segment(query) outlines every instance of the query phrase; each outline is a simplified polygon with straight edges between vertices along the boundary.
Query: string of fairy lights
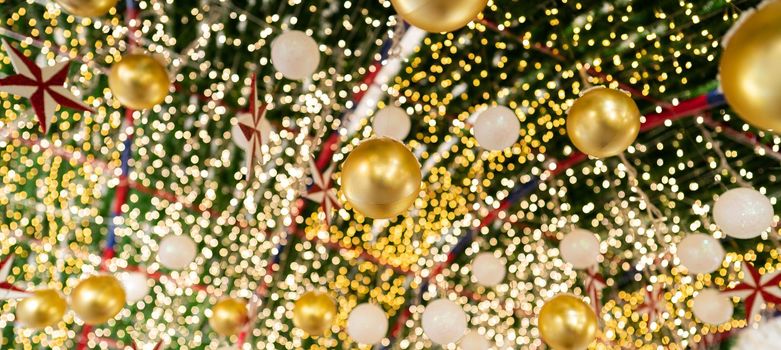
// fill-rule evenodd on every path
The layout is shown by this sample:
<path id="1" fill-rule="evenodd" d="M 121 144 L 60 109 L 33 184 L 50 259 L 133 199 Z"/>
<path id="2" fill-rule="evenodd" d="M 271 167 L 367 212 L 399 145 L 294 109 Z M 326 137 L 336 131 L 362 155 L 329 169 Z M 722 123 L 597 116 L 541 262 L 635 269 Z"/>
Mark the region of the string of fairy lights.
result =
<path id="1" fill-rule="evenodd" d="M 334 224 L 324 230 L 321 213 L 308 207 L 301 217 L 293 214 L 321 129 L 338 130 L 374 60 L 396 25 L 389 0 L 341 2 L 259 1 L 245 7 L 226 1 L 205 1 L 191 5 L 162 1 L 139 1 L 139 43 L 181 71 L 173 77 L 175 92 L 148 114 L 137 113 L 130 181 L 150 191 L 132 191 L 122 217 L 115 220 L 119 249 L 108 270 L 116 273 L 139 266 L 159 275 L 149 295 L 94 332 L 91 345 L 108 348 L 101 338 L 152 344 L 165 338 L 182 349 L 227 347 L 231 340 L 213 337 L 206 323 L 207 308 L 223 296 L 249 298 L 262 282 L 269 285 L 250 338 L 253 347 L 326 349 L 352 342 L 342 330 L 349 310 L 368 299 L 380 303 L 394 323 L 407 307 L 412 313 L 396 340 L 384 339 L 382 345 L 415 350 L 432 346 L 419 324 L 424 307 L 414 300 L 447 297 L 460 303 L 470 317 L 470 326 L 490 338 L 498 348 L 541 347 L 535 319 L 544 300 L 560 292 L 584 293 L 580 274 L 564 263 L 555 247 L 570 224 L 599 229 L 604 257 L 603 265 L 612 294 L 603 305 L 603 335 L 596 348 L 681 348 L 701 340 L 703 334 L 728 331 L 746 326 L 741 317 L 719 327 L 701 326 L 688 311 L 695 291 L 711 286 L 721 288 L 738 279 L 741 260 L 766 261 L 764 271 L 779 269 L 777 252 L 771 242 L 730 247 L 723 266 L 713 275 L 688 276 L 679 271 L 676 262 L 651 263 L 687 231 L 719 232 L 707 218 L 712 194 L 746 180 L 774 201 L 775 176 L 760 170 L 770 152 L 778 152 L 781 138 L 761 133 L 756 140 L 722 136 L 724 128 L 741 135 L 750 129 L 726 109 L 673 122 L 643 134 L 626 156 L 638 173 L 638 185 L 666 217 L 659 243 L 625 164 L 615 159 L 587 161 L 552 178 L 480 231 L 477 239 L 418 296 L 418 289 L 466 233 L 508 197 L 513 188 L 545 174 L 548 165 L 575 152 L 563 135 L 566 110 L 588 84 L 631 85 L 643 95 L 636 98 L 645 112 L 660 112 L 668 108 L 645 99 L 677 102 L 712 89 L 719 41 L 750 1 L 670 2 L 648 10 L 639 4 L 600 4 L 590 1 L 564 1 L 538 10 L 529 5 L 506 7 L 493 0 L 476 21 L 460 32 L 427 36 L 396 78 L 383 88 L 392 96 L 378 107 L 397 103 L 416 116 L 407 144 L 422 164 L 434 159 L 412 216 L 376 223 L 346 208 L 336 211 Z M 120 106 L 99 77 L 126 50 L 128 30 L 117 9 L 97 20 L 69 16 L 53 3 L 0 1 L 1 34 L 17 33 L 26 37 L 18 43 L 24 54 L 53 64 L 60 55 L 86 62 L 70 72 L 70 85 L 97 113 L 58 111 L 55 132 L 40 136 L 24 102 L 2 93 L 0 190 L 2 254 L 12 251 L 27 262 L 11 271 L 16 280 L 70 292 L 81 275 L 97 271 L 108 218 L 103 211 L 113 196 L 124 136 Z M 249 71 L 260 70 L 261 99 L 267 103 L 275 130 L 263 151 L 262 168 L 250 190 L 241 181 L 242 154 L 231 142 L 231 117 L 248 104 Z M 304 29 L 317 39 L 324 59 L 311 82 L 293 82 L 273 73 L 266 55 L 271 37 L 288 28 Z M 494 103 L 506 104 L 522 118 L 521 141 L 507 151 L 481 152 L 470 130 L 475 113 Z M 340 311 L 331 337 L 311 338 L 288 322 L 296 297 L 313 288 L 333 291 Z M 2 306 L 3 346 L 14 340 L 23 347 L 67 347 L 78 338 L 80 321 L 69 314 L 47 333 L 13 328 L 13 301 Z M 160 236 L 187 233 L 200 247 L 198 258 L 185 271 L 168 271 L 154 261 Z M 470 258 L 483 251 L 500 252 L 509 272 L 506 282 L 493 289 L 475 285 L 469 281 Z M 663 294 L 668 311 L 659 324 L 632 313 L 643 301 L 643 281 L 681 287 Z M 343 160 L 372 129 L 366 118 L 354 135 L 343 135 L 333 161 Z M 285 231 L 294 221 L 303 228 L 300 236 Z M 593 69 L 584 82 L 579 71 L 584 63 Z M 275 256 L 280 259 L 278 270 L 265 270 Z M 10 59 L 1 53 L 3 72 L 8 74 Z M 357 258 L 364 252 L 383 264 Z M 723 167 L 721 153 L 735 169 Z M 605 23 L 615 28 L 599 32 Z"/>

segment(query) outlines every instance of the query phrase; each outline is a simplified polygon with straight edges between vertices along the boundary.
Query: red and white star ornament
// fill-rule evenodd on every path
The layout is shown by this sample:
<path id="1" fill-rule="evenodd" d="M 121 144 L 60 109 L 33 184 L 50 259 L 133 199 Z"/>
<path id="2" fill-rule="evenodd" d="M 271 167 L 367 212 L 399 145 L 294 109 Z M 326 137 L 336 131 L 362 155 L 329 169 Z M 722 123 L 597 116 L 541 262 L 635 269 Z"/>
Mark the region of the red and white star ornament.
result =
<path id="1" fill-rule="evenodd" d="M 737 285 L 722 292 L 724 294 L 728 296 L 736 296 L 742 299 L 745 304 L 746 316 L 748 324 L 753 324 L 763 304 L 768 303 L 781 304 L 781 289 L 779 285 L 781 282 L 781 270 L 761 275 L 755 267 L 749 262 L 743 262 L 742 266 L 744 274 L 743 281 Z"/>
<path id="2" fill-rule="evenodd" d="M 5 300 L 27 298 L 33 295 L 22 289 L 16 287 L 7 281 L 11 268 L 13 264 L 13 256 L 9 254 L 0 264 L 0 300 Z"/>
<path id="3" fill-rule="evenodd" d="M 586 270 L 585 284 L 586 291 L 591 301 L 591 305 L 596 315 L 600 316 L 601 308 L 601 292 L 607 286 L 604 277 L 599 273 L 597 265 L 593 265 Z"/>
<path id="4" fill-rule="evenodd" d="M 252 124 L 252 114 L 245 112 L 241 112 L 236 115 L 237 123 L 233 125 L 231 131 L 232 139 L 235 145 L 242 150 L 247 150 L 249 143 L 240 126 L 242 124 Z M 272 126 L 265 117 L 261 122 L 261 132 L 262 144 L 265 145 L 269 142 L 272 130 Z"/>
<path id="5" fill-rule="evenodd" d="M 0 91 L 28 98 L 38 120 L 41 130 L 45 135 L 51 122 L 58 104 L 75 110 L 86 111 L 94 111 L 75 96 L 64 86 L 70 66 L 70 61 L 63 61 L 48 67 L 39 67 L 30 59 L 26 57 L 3 38 L 2 42 L 17 74 L 0 78 Z"/>
<path id="6" fill-rule="evenodd" d="M 262 148 L 264 141 L 263 136 L 264 124 L 268 124 L 265 120 L 266 110 L 266 106 L 258 101 L 258 96 L 256 82 L 256 74 L 252 74 L 251 93 L 249 104 L 249 110 L 248 117 L 239 118 L 238 123 L 238 127 L 247 141 L 247 145 L 246 149 L 247 153 L 246 160 L 247 164 L 247 180 L 251 181 L 254 174 L 254 166 L 258 163 L 261 156 Z"/>
<path id="7" fill-rule="evenodd" d="M 651 290 L 645 289 L 645 301 L 638 307 L 637 311 L 642 314 L 647 314 L 649 319 L 649 324 L 655 322 L 656 318 L 661 318 L 662 314 L 666 311 L 664 296 L 664 290 L 658 285 L 652 288 Z"/>
<path id="8" fill-rule="evenodd" d="M 323 172 L 320 172 L 314 160 L 310 160 L 310 167 L 313 183 L 308 192 L 304 197 L 315 202 L 320 204 L 322 210 L 325 215 L 325 223 L 330 226 L 331 220 L 332 210 L 341 208 L 341 205 L 338 200 L 336 195 L 337 191 L 332 186 L 333 181 L 332 176 L 335 167 L 334 163 Z"/>

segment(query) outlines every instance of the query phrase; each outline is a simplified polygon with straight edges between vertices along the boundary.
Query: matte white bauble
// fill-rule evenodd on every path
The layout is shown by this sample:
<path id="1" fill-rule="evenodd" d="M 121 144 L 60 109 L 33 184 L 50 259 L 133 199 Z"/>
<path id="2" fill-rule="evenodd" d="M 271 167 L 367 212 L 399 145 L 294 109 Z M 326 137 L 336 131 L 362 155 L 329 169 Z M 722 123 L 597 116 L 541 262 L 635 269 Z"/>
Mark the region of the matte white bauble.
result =
<path id="1" fill-rule="evenodd" d="M 584 269 L 597 264 L 600 254 L 600 243 L 595 234 L 587 230 L 579 228 L 575 228 L 568 234 L 564 238 L 560 244 L 561 255 L 565 262 L 569 263 L 576 269 Z"/>
<path id="2" fill-rule="evenodd" d="M 506 268 L 499 258 L 495 257 L 492 253 L 479 253 L 474 259 L 471 266 L 472 274 L 480 285 L 491 287 L 497 285 L 503 281 L 506 273 Z"/>
<path id="3" fill-rule="evenodd" d="M 197 249 L 196 245 L 190 237 L 179 235 L 168 235 L 161 240 L 159 244 L 158 256 L 158 260 L 162 266 L 171 269 L 182 269 L 188 266 L 195 258 Z"/>
<path id="4" fill-rule="evenodd" d="M 422 315 L 422 327 L 425 334 L 436 344 L 443 345 L 454 343 L 463 337 L 467 330 L 467 319 L 466 315 L 461 307 L 455 303 L 447 299 L 438 299 L 429 303 L 426 307 Z"/>
<path id="5" fill-rule="evenodd" d="M 356 306 L 350 313 L 347 322 L 347 332 L 349 336 L 357 342 L 363 344 L 377 344 L 385 337 L 388 329 L 388 320 L 384 311 L 378 305 L 367 303 Z"/>
<path id="6" fill-rule="evenodd" d="M 729 321 L 733 315 L 734 307 L 732 302 L 729 297 L 714 289 L 704 289 L 695 296 L 692 301 L 692 311 L 697 319 L 705 323 L 712 325 L 719 325 Z"/>
<path id="7" fill-rule="evenodd" d="M 374 117 L 372 127 L 377 136 L 383 136 L 401 140 L 405 139 L 409 134 L 411 127 L 411 123 L 409 115 L 401 108 L 394 106 L 388 106 L 377 112 Z"/>
<path id="8" fill-rule="evenodd" d="M 773 223 L 773 217 L 774 213 L 772 205 L 767 197 L 754 189 L 746 188 L 737 188 L 728 191 L 721 195 L 714 205 L 713 210 L 713 217 L 715 222 L 725 234 L 735 238 L 746 239 L 757 237 L 770 228 Z"/>
<path id="9" fill-rule="evenodd" d="M 758 326 L 746 327 L 735 335 L 736 340 L 730 348 L 732 350 L 776 350 L 781 342 L 781 318 L 770 318 L 759 323 Z"/>
<path id="10" fill-rule="evenodd" d="M 236 116 L 237 120 L 237 124 L 232 125 L 231 134 L 233 142 L 241 149 L 247 150 L 248 144 L 248 140 L 241 130 L 239 125 L 243 120 L 245 124 L 251 125 L 252 115 L 248 113 L 241 113 Z M 261 130 L 262 144 L 267 144 L 270 137 L 272 128 L 270 123 L 265 117 L 261 121 Z"/>
<path id="11" fill-rule="evenodd" d="M 313 39 L 303 32 L 294 30 L 283 33 L 273 40 L 271 47 L 271 57 L 272 63 L 276 70 L 282 74 L 286 78 L 294 80 L 302 80 L 311 76 L 317 70 L 320 60 L 320 54 L 317 43 Z"/>
<path id="12" fill-rule="evenodd" d="M 712 236 L 700 233 L 695 233 L 687 236 L 677 245 L 677 254 L 682 265 L 688 269 L 690 273 L 699 274 L 710 273 L 717 270 L 720 267 L 725 256 L 725 252 L 719 241 Z"/>
<path id="13" fill-rule="evenodd" d="M 461 350 L 488 350 L 492 347 L 490 341 L 476 331 L 472 330 L 467 333 L 460 341 L 459 346 Z"/>
<path id="14" fill-rule="evenodd" d="M 126 272 L 120 274 L 117 276 L 125 291 L 126 301 L 129 304 L 134 304 L 149 294 L 150 290 L 148 282 L 148 278 L 146 274 L 142 272 Z"/>
<path id="15" fill-rule="evenodd" d="M 518 118 L 512 110 L 503 106 L 494 106 L 480 113 L 475 122 L 473 128 L 475 137 L 481 147 L 490 150 L 503 150 L 511 146 L 517 142 L 520 134 L 520 122 Z"/>

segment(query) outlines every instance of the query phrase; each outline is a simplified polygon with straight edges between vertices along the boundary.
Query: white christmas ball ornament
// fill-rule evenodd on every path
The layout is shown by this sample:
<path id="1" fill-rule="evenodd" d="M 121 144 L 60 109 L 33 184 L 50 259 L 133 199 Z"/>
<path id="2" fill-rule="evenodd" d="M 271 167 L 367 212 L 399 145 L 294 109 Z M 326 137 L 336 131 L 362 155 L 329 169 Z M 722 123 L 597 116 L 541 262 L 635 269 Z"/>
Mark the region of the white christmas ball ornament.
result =
<path id="1" fill-rule="evenodd" d="M 243 120 L 245 124 L 251 124 L 252 115 L 248 113 L 241 113 L 236 116 L 237 120 L 236 124 L 232 126 L 231 132 L 232 140 L 240 149 L 247 150 L 248 146 L 248 140 L 242 131 L 239 125 Z M 271 125 L 266 118 L 261 120 L 261 141 L 264 145 L 268 143 L 272 129 Z"/>
<path id="2" fill-rule="evenodd" d="M 737 188 L 728 191 L 721 195 L 714 205 L 713 210 L 713 217 L 715 222 L 725 234 L 735 238 L 746 239 L 757 237 L 770 228 L 773 223 L 773 217 L 774 213 L 772 205 L 767 197 L 754 189 L 746 188 Z"/>
<path id="3" fill-rule="evenodd" d="M 496 106 L 487 109 L 479 114 L 473 128 L 475 137 L 481 147 L 490 150 L 503 150 L 511 146 L 517 142 L 520 134 L 520 122 L 518 118 L 512 110 L 503 106 Z"/>
<path id="4" fill-rule="evenodd" d="M 781 318 L 772 318 L 759 323 L 758 326 L 747 327 L 739 332 L 735 336 L 736 340 L 730 348 L 732 350 L 776 350 L 781 342 Z"/>
<path id="5" fill-rule="evenodd" d="M 317 43 L 310 37 L 301 31 L 291 30 L 280 35 L 271 43 L 271 57 L 272 63 L 276 70 L 282 74 L 286 78 L 294 80 L 302 80 L 311 76 L 316 70 L 320 61 L 320 54 Z"/>
<path id="6" fill-rule="evenodd" d="M 572 264 L 575 269 L 584 269 L 597 264 L 600 254 L 600 243 L 595 234 L 587 230 L 576 228 L 570 233 L 566 235 L 560 244 L 561 255 L 565 262 Z"/>
<path id="7" fill-rule="evenodd" d="M 472 274 L 480 285 L 491 287 L 500 284 L 506 275 L 506 267 L 502 262 L 491 253 L 479 253 L 474 259 L 472 263 Z"/>
<path id="8" fill-rule="evenodd" d="M 385 337 L 388 329 L 388 320 L 384 311 L 378 305 L 367 303 L 356 306 L 350 313 L 347 322 L 347 332 L 349 336 L 357 342 L 363 344 L 377 344 Z"/>
<path id="9" fill-rule="evenodd" d="M 182 269 L 188 266 L 195 258 L 197 249 L 196 245 L 190 237 L 178 235 L 168 235 L 161 240 L 159 244 L 158 260 L 162 266 L 171 269 Z"/>
<path id="10" fill-rule="evenodd" d="M 489 350 L 491 347 L 491 343 L 484 336 L 473 330 L 467 333 L 460 341 L 459 346 L 461 350 Z"/>
<path id="11" fill-rule="evenodd" d="M 725 256 L 725 252 L 718 240 L 709 235 L 699 233 L 695 233 L 687 236 L 677 245 L 677 254 L 682 265 L 688 269 L 690 273 L 699 274 L 710 273 L 715 271 L 720 267 Z"/>
<path id="12" fill-rule="evenodd" d="M 401 108 L 393 106 L 388 106 L 377 112 L 374 117 L 372 127 L 376 135 L 390 137 L 399 140 L 405 139 L 409 134 L 411 127 L 411 123 L 409 115 Z"/>
<path id="13" fill-rule="evenodd" d="M 692 301 L 692 311 L 699 321 L 712 325 L 720 325 L 730 320 L 733 315 L 734 307 L 729 297 L 714 289 L 703 289 Z"/>
<path id="14" fill-rule="evenodd" d="M 426 335 L 436 344 L 443 345 L 454 343 L 463 337 L 467 329 L 467 319 L 465 314 L 461 307 L 452 301 L 445 299 L 437 299 L 427 305 L 422 315 L 422 327 Z"/>
<path id="15" fill-rule="evenodd" d="M 146 274 L 142 272 L 127 272 L 119 275 L 118 278 L 122 284 L 125 291 L 126 301 L 129 304 L 134 304 L 149 294 L 150 288 L 148 282 L 148 278 Z"/>

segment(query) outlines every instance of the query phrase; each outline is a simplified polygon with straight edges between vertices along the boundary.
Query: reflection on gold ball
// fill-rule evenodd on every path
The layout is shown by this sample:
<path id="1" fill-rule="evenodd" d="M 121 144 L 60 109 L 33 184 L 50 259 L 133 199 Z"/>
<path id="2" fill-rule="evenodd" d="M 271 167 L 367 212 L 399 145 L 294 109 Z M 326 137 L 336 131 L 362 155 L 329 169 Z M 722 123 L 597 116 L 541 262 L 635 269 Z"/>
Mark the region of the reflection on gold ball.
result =
<path id="1" fill-rule="evenodd" d="M 586 349 L 596 337 L 598 325 L 596 316 L 591 307 L 578 297 L 568 294 L 560 294 L 545 302 L 538 316 L 538 326 L 542 338 L 553 350 L 581 350 Z"/>
<path id="2" fill-rule="evenodd" d="M 419 163 L 416 158 L 405 145 L 396 140 L 385 137 L 380 137 L 363 141 L 349 154 L 342 167 L 341 180 L 342 189 L 347 200 L 353 208 L 365 216 L 377 219 L 392 218 L 406 211 L 412 205 L 419 194 L 422 176 Z"/>
<path id="3" fill-rule="evenodd" d="M 168 74 L 164 66 L 152 56 L 144 54 L 132 54 L 124 56 L 120 61 L 113 64 L 109 76 L 109 87 L 120 103 L 126 107 L 138 110 L 151 108 L 162 102 L 168 94 L 170 83 Z"/>
<path id="4" fill-rule="evenodd" d="M 110 9 L 116 5 L 117 0 L 54 0 L 67 12 L 73 15 L 83 17 L 98 17 L 106 14 Z"/>
<path id="5" fill-rule="evenodd" d="M 336 317 L 337 312 L 336 305 L 332 298 L 325 293 L 317 292 L 308 292 L 304 294 L 295 302 L 293 311 L 294 317 L 294 324 L 299 328 L 303 330 L 311 336 L 321 336 L 330 328 Z"/>
<path id="6" fill-rule="evenodd" d="M 33 296 L 21 300 L 17 305 L 16 310 L 16 318 L 23 326 L 36 329 L 39 329 L 54 325 L 61 320 L 67 309 L 67 303 L 58 291 L 51 289 L 34 291 Z"/>
<path id="7" fill-rule="evenodd" d="M 118 314 L 125 307 L 126 297 L 125 292 L 120 282 L 114 277 L 110 275 L 96 275 L 83 280 L 72 291 L 70 297 L 70 305 L 79 318 L 88 324 L 92 325 L 104 323 Z"/>
<path id="8" fill-rule="evenodd" d="M 248 321 L 248 312 L 246 302 L 240 299 L 228 298 L 220 301 L 212 307 L 212 315 L 208 320 L 211 327 L 219 334 L 225 336 L 230 336 L 238 334 L 242 328 Z"/>
<path id="9" fill-rule="evenodd" d="M 415 26 L 432 33 L 451 32 L 461 28 L 477 17 L 480 12 L 486 7 L 488 0 L 391 0 L 392 5 L 400 16 L 409 23 Z"/>
<path id="10" fill-rule="evenodd" d="M 770 1 L 737 25 L 728 42 L 721 58 L 720 67 L 721 84 L 727 102 L 743 120 L 756 127 L 781 132 L 781 70 L 781 11 L 781 1 Z"/>
<path id="11" fill-rule="evenodd" d="M 617 155 L 623 152 L 635 141 L 640 129 L 641 124 L 640 120 L 641 114 L 634 100 L 624 92 L 603 87 L 595 87 L 584 92 L 582 96 L 577 99 L 569 111 L 566 123 L 568 135 L 575 146 L 582 152 L 594 157 L 603 158 Z"/>

